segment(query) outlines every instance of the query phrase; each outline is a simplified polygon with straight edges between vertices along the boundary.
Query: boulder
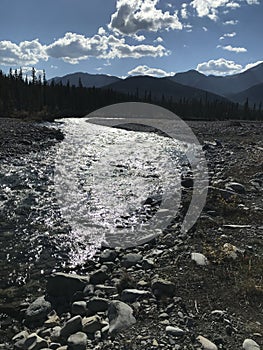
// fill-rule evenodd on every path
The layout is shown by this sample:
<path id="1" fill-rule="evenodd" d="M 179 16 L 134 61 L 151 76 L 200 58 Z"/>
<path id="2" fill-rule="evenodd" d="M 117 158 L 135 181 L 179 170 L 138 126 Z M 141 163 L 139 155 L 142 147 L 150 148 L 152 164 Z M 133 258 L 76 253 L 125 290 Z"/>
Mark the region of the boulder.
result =
<path id="1" fill-rule="evenodd" d="M 174 283 L 170 281 L 163 279 L 157 278 L 152 281 L 152 289 L 153 293 L 156 297 L 160 297 L 164 296 L 168 297 L 172 297 L 175 295 L 175 291 L 176 287 Z"/>
<path id="2" fill-rule="evenodd" d="M 122 267 L 123 266 L 127 268 L 134 266 L 138 263 L 141 262 L 142 258 L 143 258 L 142 255 L 135 253 L 127 253 L 129 254 L 125 254 L 122 258 L 122 262 L 121 260 Z"/>
<path id="3" fill-rule="evenodd" d="M 106 311 L 108 308 L 108 300 L 104 298 L 97 297 L 92 297 L 88 302 L 87 301 L 88 311 L 93 313 L 102 312 Z"/>
<path id="4" fill-rule="evenodd" d="M 120 301 L 112 301 L 109 306 L 108 311 L 108 317 L 110 322 L 109 331 L 110 334 L 115 334 L 119 332 L 120 330 L 125 329 L 136 323 L 136 320 L 134 316 L 133 317 L 133 312 L 132 308 L 128 305 Z"/>
<path id="5" fill-rule="evenodd" d="M 60 336 L 65 339 L 66 339 L 71 335 L 80 331 L 82 331 L 82 320 L 81 316 L 78 315 L 68 320 L 61 329 L 60 332 Z"/>
<path id="6" fill-rule="evenodd" d="M 33 334 L 29 335 L 27 339 L 25 340 L 24 347 L 25 350 L 40 350 L 46 348 L 48 348 L 48 344 L 46 340 L 40 337 L 35 333 L 31 333 Z"/>
<path id="7" fill-rule="evenodd" d="M 43 324 L 51 310 L 51 303 L 45 299 L 45 296 L 40 296 L 42 297 L 37 298 L 34 302 L 30 304 L 25 313 L 25 323 L 28 327 L 32 327 L 32 328 L 40 326 Z"/>
<path id="8" fill-rule="evenodd" d="M 47 287 L 47 291 L 48 295 L 56 297 L 64 297 L 69 300 L 71 299 L 74 294 L 78 291 L 83 291 L 84 288 L 89 281 L 89 278 L 87 277 L 82 276 L 78 275 L 61 273 L 54 273 L 48 278 Z"/>
<path id="9" fill-rule="evenodd" d="M 126 289 L 122 291 L 121 295 L 121 299 L 123 302 L 127 302 L 132 303 L 139 299 L 146 299 L 152 297 L 152 294 L 148 291 L 141 290 L 135 289 Z"/>

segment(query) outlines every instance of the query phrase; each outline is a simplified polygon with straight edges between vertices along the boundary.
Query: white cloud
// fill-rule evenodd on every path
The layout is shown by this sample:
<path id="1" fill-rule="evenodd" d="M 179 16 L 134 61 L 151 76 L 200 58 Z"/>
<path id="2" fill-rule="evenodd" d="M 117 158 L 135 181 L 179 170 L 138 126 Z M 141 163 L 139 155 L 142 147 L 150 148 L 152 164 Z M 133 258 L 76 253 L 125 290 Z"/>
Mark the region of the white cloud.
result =
<path id="1" fill-rule="evenodd" d="M 94 57 L 107 59 L 131 57 L 132 58 L 138 58 L 146 56 L 161 57 L 170 54 L 162 45 L 155 46 L 151 45 L 129 45 L 126 43 L 124 38 L 119 38 L 113 35 L 101 35 L 97 34 L 92 37 L 86 37 L 82 35 L 74 33 L 66 33 L 64 37 L 57 40 L 47 47 L 47 52 L 49 56 L 56 58 L 61 58 L 66 62 L 73 64 L 77 64 L 80 60 L 84 60 L 90 57 Z"/>
<path id="2" fill-rule="evenodd" d="M 263 63 L 263 61 L 258 61 L 254 63 L 250 63 L 244 66 L 233 61 L 230 61 L 223 58 L 218 58 L 220 59 L 212 60 L 198 64 L 197 68 L 196 68 L 198 71 L 207 75 L 215 75 L 222 76 L 236 74 L 240 73 L 258 65 L 258 64 Z"/>
<path id="3" fill-rule="evenodd" d="M 160 37 L 157 37 L 154 41 L 154 42 L 158 42 L 159 43 L 163 42 L 163 38 L 159 36 Z"/>
<path id="4" fill-rule="evenodd" d="M 233 61 L 230 61 L 223 58 L 220 58 L 216 60 L 210 60 L 207 62 L 205 62 L 198 64 L 197 68 L 196 68 L 198 71 L 207 75 L 216 75 L 223 76 L 233 74 L 240 73 L 243 69 L 242 65 L 238 64 Z"/>
<path id="5" fill-rule="evenodd" d="M 200 17 L 204 17 L 206 16 L 215 21 L 215 20 L 219 19 L 218 18 L 217 14 L 218 12 L 217 8 L 225 6 L 229 1 L 230 0 L 194 0 L 189 4 L 197 11 L 197 15 Z"/>
<path id="6" fill-rule="evenodd" d="M 120 33 L 124 35 L 130 35 L 135 34 L 139 31 L 151 31 L 156 32 L 160 30 L 169 30 L 182 29 L 182 25 L 179 20 L 176 11 L 172 14 L 168 11 L 163 12 L 161 9 L 157 9 L 156 6 L 159 0 L 117 0 L 116 8 L 116 12 L 111 16 L 111 21 L 108 27 L 112 30 Z"/>
<path id="7" fill-rule="evenodd" d="M 101 35 L 105 35 L 106 33 L 105 29 L 102 27 L 101 26 L 98 30 L 98 34 Z"/>
<path id="8" fill-rule="evenodd" d="M 192 32 L 192 25 L 188 24 L 185 24 L 184 27 L 185 28 L 187 32 Z"/>
<path id="9" fill-rule="evenodd" d="M 223 40 L 227 37 L 231 38 L 235 36 L 236 36 L 236 32 L 231 32 L 233 33 L 228 33 L 222 34 L 224 35 L 220 37 L 219 40 Z"/>
<path id="10" fill-rule="evenodd" d="M 207 27 L 204 26 L 204 27 L 201 28 L 206 32 L 208 31 Z"/>
<path id="11" fill-rule="evenodd" d="M 232 52 L 241 53 L 247 52 L 247 49 L 243 47 L 233 47 L 230 45 L 224 46 L 218 45 L 217 48 L 222 48 L 224 50 Z"/>
<path id="12" fill-rule="evenodd" d="M 0 64 L 10 66 L 15 65 L 13 66 L 33 65 L 37 64 L 41 60 L 47 60 L 48 58 L 45 50 L 45 46 L 41 45 L 37 39 L 30 41 L 24 41 L 18 44 L 14 43 L 10 41 L 0 41 Z"/>
<path id="13" fill-rule="evenodd" d="M 128 74 L 129 75 L 144 75 L 158 77 L 162 77 L 171 76 L 175 74 L 175 72 L 167 72 L 161 69 L 157 68 L 151 68 L 146 65 L 140 65 L 135 68 L 129 71 Z"/>
<path id="14" fill-rule="evenodd" d="M 247 4 L 250 5 L 256 5 L 254 4 L 258 5 L 261 3 L 257 0 L 246 0 Z"/>
<path id="15" fill-rule="evenodd" d="M 222 24 L 227 25 L 236 25 L 240 22 L 237 20 L 229 20 L 227 21 L 226 21 Z"/>
<path id="16" fill-rule="evenodd" d="M 181 6 L 181 16 L 183 19 L 187 19 L 188 17 L 188 13 L 187 8 L 188 4 L 187 3 L 183 3 Z"/>
<path id="17" fill-rule="evenodd" d="M 228 13 L 228 10 L 232 10 L 241 7 L 240 3 L 242 4 L 241 0 L 237 1 L 227 0 L 194 0 L 189 4 L 196 10 L 198 17 L 204 17 L 206 16 L 212 20 L 217 21 L 218 17 L 219 10 L 223 9 L 223 13 Z M 246 0 L 247 4 L 251 5 L 258 4 L 259 4 L 259 0 Z M 235 23 L 229 23 L 233 21 L 229 21 L 225 24 L 237 24 Z"/>
<path id="18" fill-rule="evenodd" d="M 140 35 L 134 34 L 133 37 L 134 40 L 141 42 L 145 40 L 147 38 L 143 35 Z"/>
<path id="19" fill-rule="evenodd" d="M 240 8 L 240 4 L 236 2 L 232 2 L 232 1 L 226 4 L 227 9 L 228 8 L 233 9 Z"/>

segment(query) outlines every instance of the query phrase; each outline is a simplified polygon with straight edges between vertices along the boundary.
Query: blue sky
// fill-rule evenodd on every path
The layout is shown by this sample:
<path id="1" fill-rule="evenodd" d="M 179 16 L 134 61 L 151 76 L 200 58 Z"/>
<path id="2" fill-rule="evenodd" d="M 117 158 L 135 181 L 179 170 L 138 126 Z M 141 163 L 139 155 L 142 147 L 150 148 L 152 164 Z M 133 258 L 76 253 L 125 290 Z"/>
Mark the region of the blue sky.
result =
<path id="1" fill-rule="evenodd" d="M 225 75 L 238 73 L 258 63 L 263 61 L 262 33 L 263 29 L 263 5 L 261 0 L 202 0 L 184 1 L 166 0 L 51 0 L 1 0 L 0 25 L 0 69 L 7 73 L 10 67 L 14 69 L 20 67 L 29 72 L 32 66 L 39 70 L 46 69 L 47 79 L 78 71 L 113 75 L 122 77 L 130 75 L 143 74 L 158 76 L 164 76 L 192 69 L 196 69 L 205 74 Z"/>

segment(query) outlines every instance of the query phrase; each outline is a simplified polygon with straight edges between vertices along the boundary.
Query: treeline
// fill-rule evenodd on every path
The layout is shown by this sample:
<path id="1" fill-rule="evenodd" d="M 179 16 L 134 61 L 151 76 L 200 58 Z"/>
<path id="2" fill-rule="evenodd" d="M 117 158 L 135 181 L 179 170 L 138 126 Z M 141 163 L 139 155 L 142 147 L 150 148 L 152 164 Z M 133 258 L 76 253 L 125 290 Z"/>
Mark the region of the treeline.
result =
<path id="1" fill-rule="evenodd" d="M 261 105 L 257 108 L 250 108 L 248 101 L 243 105 L 227 101 L 221 100 L 208 101 L 207 99 L 189 99 L 183 98 L 175 100 L 164 95 L 159 99 L 152 98 L 151 91 L 144 91 L 143 97 L 139 97 L 138 88 L 134 93 L 126 94 L 119 93 L 107 88 L 84 88 L 80 79 L 77 86 L 68 84 L 65 86 L 61 83 L 55 83 L 53 80 L 49 85 L 46 79 L 45 70 L 41 75 L 37 76 L 34 67 L 29 78 L 24 78 L 22 70 L 14 70 L 10 69 L 9 74 L 4 74 L 0 70 L 0 117 L 8 117 L 27 118 L 41 120 L 53 120 L 54 118 L 74 116 L 83 116 L 99 108 L 116 103 L 133 101 L 153 103 L 165 107 L 185 119 L 215 119 L 219 120 L 230 119 L 238 119 L 263 120 L 263 112 Z"/>

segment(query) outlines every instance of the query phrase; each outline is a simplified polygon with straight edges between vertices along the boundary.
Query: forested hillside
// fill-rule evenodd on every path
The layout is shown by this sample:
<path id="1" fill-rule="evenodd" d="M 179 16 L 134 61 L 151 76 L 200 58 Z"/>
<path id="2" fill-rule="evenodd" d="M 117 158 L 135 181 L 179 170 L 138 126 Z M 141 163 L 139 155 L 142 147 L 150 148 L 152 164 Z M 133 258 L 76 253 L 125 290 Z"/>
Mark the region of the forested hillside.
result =
<path id="1" fill-rule="evenodd" d="M 5 75 L 0 70 L 0 117 L 11 117 L 50 120 L 60 117 L 75 116 L 83 116 L 101 107 L 120 102 L 136 101 L 152 103 L 160 105 L 174 112 L 179 116 L 186 119 L 216 119 L 220 120 L 229 119 L 263 119 L 263 112 L 261 108 L 250 108 L 247 102 L 243 105 L 225 100 L 214 99 L 212 101 L 205 98 L 192 98 L 188 97 L 176 99 L 171 95 L 168 99 L 165 93 L 160 97 L 152 97 L 151 86 L 141 94 L 138 93 L 139 85 L 135 92 L 129 93 L 125 93 L 117 92 L 110 88 L 84 88 L 80 78 L 77 86 L 68 84 L 64 87 L 61 82 L 57 84 L 53 81 L 48 85 L 44 70 L 42 75 L 36 77 L 36 72 L 33 67 L 30 78 L 23 78 L 23 73 L 21 69 L 19 71 L 10 69 L 9 74 Z"/>

